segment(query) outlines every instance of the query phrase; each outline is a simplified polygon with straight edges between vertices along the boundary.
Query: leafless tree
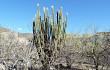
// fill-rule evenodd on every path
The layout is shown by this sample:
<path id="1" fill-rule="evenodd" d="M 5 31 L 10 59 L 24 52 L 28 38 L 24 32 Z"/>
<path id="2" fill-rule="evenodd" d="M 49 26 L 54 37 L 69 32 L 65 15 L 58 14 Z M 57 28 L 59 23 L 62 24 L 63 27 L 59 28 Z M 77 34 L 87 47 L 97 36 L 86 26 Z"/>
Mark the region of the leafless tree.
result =
<path id="1" fill-rule="evenodd" d="M 81 41 L 82 43 L 82 48 L 83 48 L 82 52 L 83 56 L 87 56 L 85 57 L 92 59 L 93 62 L 90 63 L 93 63 L 95 65 L 95 69 L 98 70 L 99 70 L 99 65 L 104 66 L 102 62 L 104 61 L 105 63 L 105 61 L 108 62 L 106 61 L 108 57 L 105 55 L 109 55 L 105 52 L 108 52 L 106 51 L 110 49 L 110 47 L 109 43 L 110 45 L 109 36 L 105 35 L 96 34 L 88 38 L 84 37 L 83 38 Z"/>

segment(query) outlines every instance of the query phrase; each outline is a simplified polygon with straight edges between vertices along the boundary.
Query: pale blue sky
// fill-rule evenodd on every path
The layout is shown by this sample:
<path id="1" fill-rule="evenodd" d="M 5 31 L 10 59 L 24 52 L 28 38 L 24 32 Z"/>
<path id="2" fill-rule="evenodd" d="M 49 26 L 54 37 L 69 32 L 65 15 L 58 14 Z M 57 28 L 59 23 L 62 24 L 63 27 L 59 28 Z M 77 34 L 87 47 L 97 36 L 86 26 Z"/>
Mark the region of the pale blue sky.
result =
<path id="1" fill-rule="evenodd" d="M 63 13 L 65 17 L 65 13 L 68 12 L 68 18 L 67 33 L 72 33 L 70 32 L 77 33 L 85 33 L 85 30 L 86 28 L 91 32 L 90 30 L 91 26 L 96 26 L 94 27 L 98 28 L 98 31 L 108 31 L 110 28 L 110 0 L 0 0 L 0 25 L 4 27 L 7 27 L 14 30 L 14 31 L 26 33 L 28 32 L 32 32 L 32 30 L 30 29 L 32 25 L 32 19 L 37 12 L 37 4 L 39 3 L 41 8 L 41 12 L 43 12 L 43 7 L 48 7 L 49 9 L 50 14 L 51 12 L 51 6 L 53 5 L 55 8 L 55 13 L 58 8 L 59 10 L 62 5 L 63 9 Z M 43 17 L 43 14 L 42 15 Z"/>

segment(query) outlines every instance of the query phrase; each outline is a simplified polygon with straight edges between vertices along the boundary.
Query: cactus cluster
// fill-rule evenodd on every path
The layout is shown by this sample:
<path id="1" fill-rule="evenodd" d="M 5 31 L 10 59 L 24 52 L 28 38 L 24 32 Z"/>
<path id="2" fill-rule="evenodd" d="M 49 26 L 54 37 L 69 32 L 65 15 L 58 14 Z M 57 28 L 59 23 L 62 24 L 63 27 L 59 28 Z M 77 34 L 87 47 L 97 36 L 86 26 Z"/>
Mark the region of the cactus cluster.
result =
<path id="1" fill-rule="evenodd" d="M 59 51 L 61 46 L 64 46 L 65 45 L 66 31 L 67 24 L 68 18 L 67 20 L 68 16 L 68 13 L 66 13 L 66 19 L 63 18 L 63 11 L 61 6 L 61 9 L 57 11 L 56 17 L 56 21 L 55 19 L 54 12 L 54 6 L 51 6 L 52 10 L 52 16 L 49 15 L 48 8 L 45 8 L 44 6 L 44 17 L 42 20 L 41 16 L 39 3 L 38 5 L 37 3 L 38 9 L 38 11 L 36 17 L 35 15 L 35 19 L 33 19 L 33 44 L 37 49 L 37 50 L 39 57 L 40 58 L 43 65 L 49 64 L 50 60 L 51 62 L 51 58 L 55 53 L 55 51 Z"/>

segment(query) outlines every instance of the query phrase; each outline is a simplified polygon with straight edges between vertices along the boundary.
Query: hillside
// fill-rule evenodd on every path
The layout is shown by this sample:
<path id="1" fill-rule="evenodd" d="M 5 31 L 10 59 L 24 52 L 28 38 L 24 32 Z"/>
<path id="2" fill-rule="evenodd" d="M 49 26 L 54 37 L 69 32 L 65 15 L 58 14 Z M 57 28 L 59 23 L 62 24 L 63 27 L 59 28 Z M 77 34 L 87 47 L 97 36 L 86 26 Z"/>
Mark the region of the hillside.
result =
<path id="1" fill-rule="evenodd" d="M 30 33 L 19 33 L 12 30 L 6 28 L 0 27 L 0 65 L 3 66 L 4 66 L 3 63 L 9 67 L 6 68 L 13 68 L 13 66 L 17 66 L 18 68 L 22 68 L 22 67 L 26 68 L 27 67 L 25 66 L 34 68 L 33 70 L 36 68 L 41 68 L 42 66 L 41 61 L 40 63 L 39 58 L 36 50 L 37 50 L 34 46 L 33 48 L 32 41 L 32 34 Z M 90 34 L 79 35 L 73 34 L 69 34 L 67 35 L 65 47 L 61 48 L 61 49 L 60 53 L 56 53 L 58 56 L 55 61 L 54 64 L 55 64 L 57 68 L 58 66 L 56 65 L 60 64 L 62 68 L 67 68 L 68 66 L 68 64 L 70 64 L 72 69 L 79 70 L 85 70 L 83 69 L 87 70 L 89 67 L 89 69 L 94 68 L 93 61 L 89 61 L 92 59 L 87 58 L 84 53 L 83 56 L 82 57 L 82 49 L 85 47 L 88 48 L 84 51 L 86 54 L 87 56 L 88 52 L 88 49 L 89 50 L 91 54 L 91 48 L 87 49 L 92 46 L 92 48 L 94 47 L 91 43 L 93 44 L 95 40 L 95 39 L 99 39 L 97 41 L 98 43 L 102 43 L 105 40 L 107 40 L 107 42 L 103 44 L 109 46 L 110 46 L 110 41 L 109 43 L 110 37 L 109 35 L 105 36 L 105 34 L 109 34 L 108 32 L 106 33 L 107 32 L 101 33 L 103 32 L 99 33 L 101 32 L 98 33 L 94 35 Z M 102 47 L 104 48 L 102 44 L 100 48 L 98 45 L 98 48 L 94 48 L 98 51 L 97 52 L 101 50 L 103 51 Z M 109 53 L 109 47 L 106 53 L 106 51 L 104 51 L 104 55 L 105 55 L 108 53 Z M 88 45 L 84 46 L 83 42 L 87 42 L 85 43 Z M 110 59 L 110 56 L 108 55 L 106 56 L 109 56 L 106 58 Z M 101 60 L 105 59 L 101 57 Z M 106 60 L 105 62 L 102 63 L 105 64 L 106 64 Z M 108 61 L 107 60 L 108 64 L 110 63 L 109 61 Z M 69 70 L 71 69 L 67 69 L 65 70 Z M 102 67 L 100 66 L 99 66 L 100 68 Z M 87 51 L 86 53 L 85 51 L 86 51 Z M 110 66 L 110 65 L 107 65 L 109 66 Z M 23 68 L 22 70 L 24 70 Z"/>

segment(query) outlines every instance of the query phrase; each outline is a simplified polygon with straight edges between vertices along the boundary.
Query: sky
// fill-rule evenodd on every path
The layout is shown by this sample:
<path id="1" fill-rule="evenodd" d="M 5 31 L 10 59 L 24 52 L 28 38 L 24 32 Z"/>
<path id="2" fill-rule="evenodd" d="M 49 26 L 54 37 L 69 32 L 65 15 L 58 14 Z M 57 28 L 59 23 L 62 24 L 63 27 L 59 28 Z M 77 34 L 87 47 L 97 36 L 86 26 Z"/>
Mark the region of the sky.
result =
<path id="1" fill-rule="evenodd" d="M 51 6 L 53 5 L 55 9 L 55 11 L 54 11 L 56 14 L 57 9 L 60 9 L 60 7 L 63 7 L 63 15 L 66 16 L 66 12 L 68 12 L 68 23 L 67 28 L 66 30 L 68 34 L 71 33 L 76 33 L 74 34 L 81 33 L 90 33 L 94 31 L 92 30 L 96 28 L 96 30 L 101 32 L 104 31 L 110 31 L 110 0 L 0 0 L 0 26 L 1 26 L 12 29 L 12 30 L 23 33 L 28 33 L 32 32 L 32 20 L 35 16 L 35 13 L 36 15 L 38 9 L 37 8 L 37 4 L 41 5 L 40 6 L 40 10 L 42 13 L 42 17 L 43 15 L 43 7 L 47 7 L 49 8 L 49 12 L 51 15 Z"/>

